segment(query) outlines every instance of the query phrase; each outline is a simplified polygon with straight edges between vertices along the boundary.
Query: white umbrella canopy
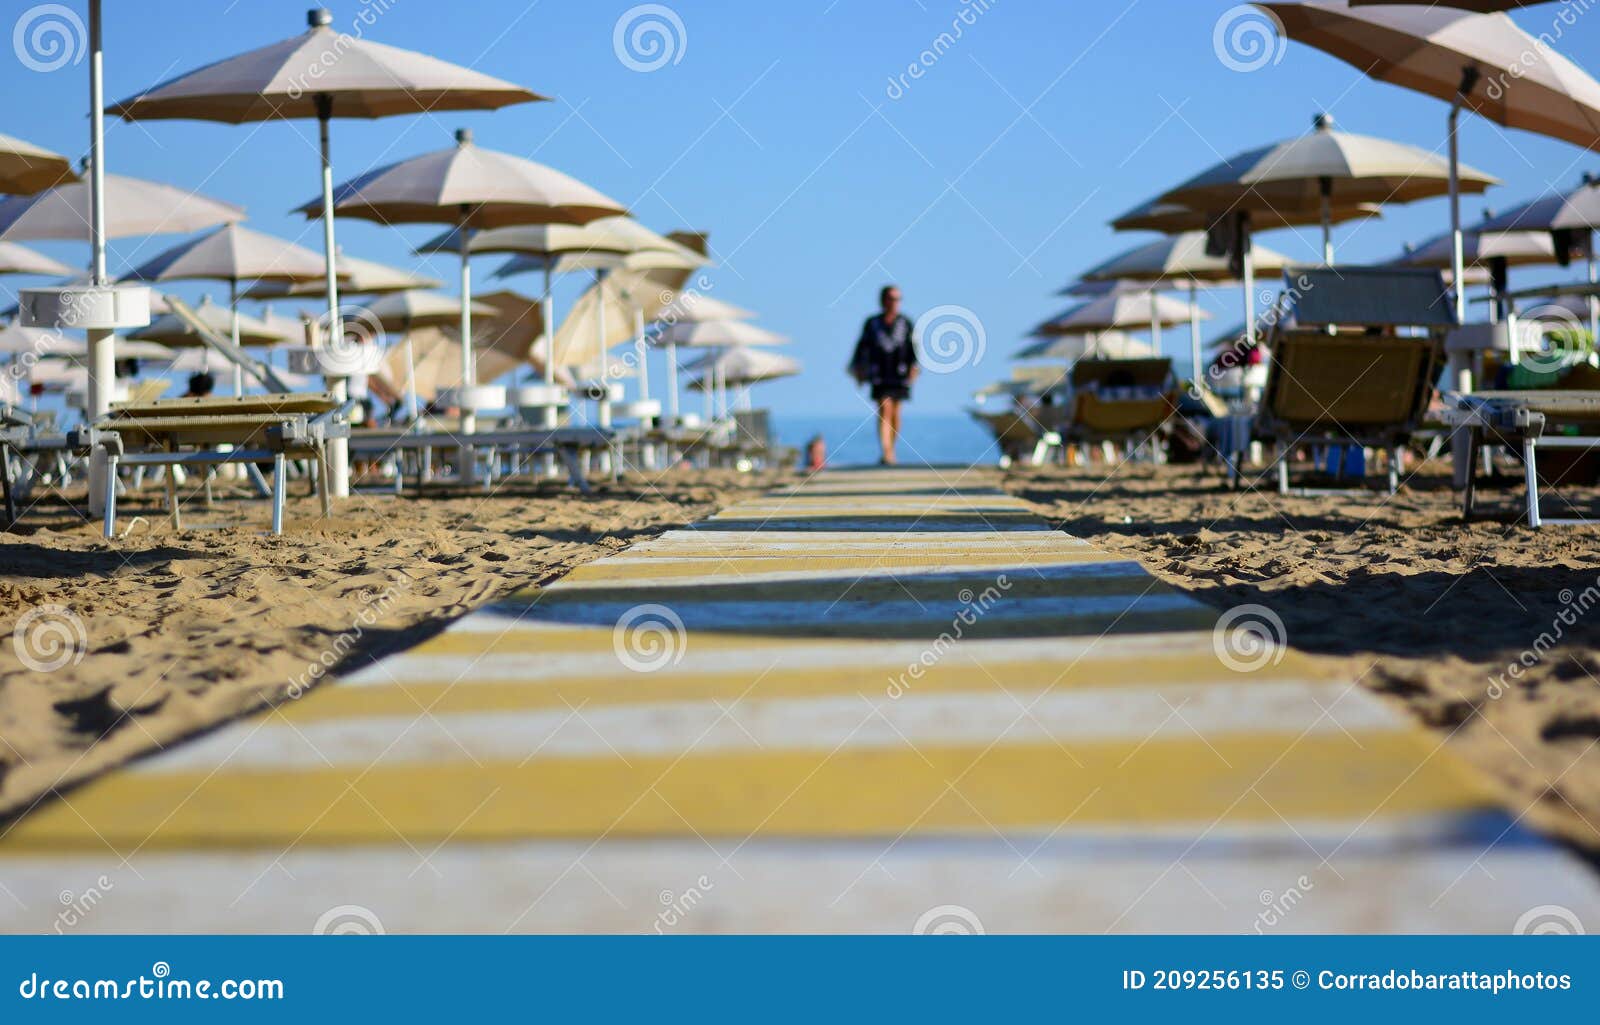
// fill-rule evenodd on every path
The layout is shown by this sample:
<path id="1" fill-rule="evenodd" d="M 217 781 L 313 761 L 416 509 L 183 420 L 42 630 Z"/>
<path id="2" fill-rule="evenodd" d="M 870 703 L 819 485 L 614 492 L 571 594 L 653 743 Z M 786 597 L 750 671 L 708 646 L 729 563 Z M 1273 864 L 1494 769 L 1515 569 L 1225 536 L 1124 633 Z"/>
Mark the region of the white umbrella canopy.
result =
<path id="1" fill-rule="evenodd" d="M 77 180 L 69 158 L 18 139 L 0 133 L 0 193 L 13 194 L 31 194 Z"/>
<path id="2" fill-rule="evenodd" d="M 108 173 L 105 177 L 106 236 L 110 238 L 189 233 L 245 219 L 243 208 L 162 183 Z M 88 241 L 91 219 L 89 183 L 76 181 L 26 196 L 13 196 L 0 201 L 0 240 L 33 241 L 56 240 Z"/>
<path id="3" fill-rule="evenodd" d="M 1162 202 L 1158 199 L 1140 204 L 1114 219 L 1111 224 L 1117 231 L 1148 230 L 1170 233 L 1208 230 L 1227 210 L 1205 211 L 1178 204 Z M 1323 216 L 1316 207 L 1302 209 L 1277 209 L 1251 211 L 1254 228 L 1260 231 L 1319 224 Z M 1333 225 L 1381 216 L 1381 207 L 1376 204 L 1358 204 L 1351 206 L 1336 205 L 1329 213 Z"/>
<path id="4" fill-rule="evenodd" d="M 1600 226 L 1600 179 L 1586 174 L 1581 184 L 1573 190 L 1554 193 L 1515 207 L 1501 214 L 1489 217 L 1476 228 L 1481 232 L 1514 231 L 1592 231 Z"/>
<path id="5" fill-rule="evenodd" d="M 697 291 L 686 291 L 679 294 L 656 312 L 655 319 L 662 324 L 686 322 L 727 321 L 743 321 L 755 319 L 755 313 Z"/>
<path id="6" fill-rule="evenodd" d="M 689 364 L 686 369 L 698 373 L 702 376 L 690 384 L 690 388 L 703 389 L 719 378 L 725 385 L 743 385 L 798 375 L 802 369 L 800 362 L 785 355 L 764 350 L 741 347 L 733 347 L 723 351 L 709 354 Z"/>
<path id="7" fill-rule="evenodd" d="M 596 219 L 627 213 L 619 203 L 573 177 L 542 164 L 475 145 L 470 131 L 460 130 L 456 145 L 383 166 L 342 184 L 335 189 L 334 213 L 389 224 L 424 223 L 454 224 L 472 230 L 535 224 L 583 225 Z M 321 201 L 312 201 L 297 209 L 308 217 L 322 217 Z"/>
<path id="8" fill-rule="evenodd" d="M 714 321 L 693 321 L 663 324 L 658 331 L 648 333 L 648 337 L 657 344 L 673 344 L 681 347 L 774 346 L 787 344 L 790 339 L 741 320 L 718 320 Z"/>
<path id="9" fill-rule="evenodd" d="M 386 331 L 403 331 L 414 327 L 435 326 L 459 323 L 461 310 L 460 298 L 423 290 L 413 290 L 383 295 L 360 305 L 363 314 Z M 495 306 L 474 300 L 472 310 L 474 317 L 491 316 L 498 312 Z"/>
<path id="10" fill-rule="evenodd" d="M 338 286 L 341 295 L 373 295 L 417 289 L 424 290 L 440 288 L 443 283 L 439 280 L 410 271 L 347 255 L 342 250 L 337 254 Z M 312 282 L 262 282 L 244 293 L 245 298 L 256 299 L 326 297 L 326 282 L 325 278 Z"/>
<path id="11" fill-rule="evenodd" d="M 1140 357 L 1154 355 L 1156 351 L 1153 346 L 1124 332 L 1114 330 L 1101 332 L 1048 337 L 1037 340 L 1016 351 L 1011 358 L 1018 360 L 1030 360 L 1045 359 L 1070 361 L 1090 356 L 1108 358 Z"/>
<path id="12" fill-rule="evenodd" d="M 68 276 L 74 273 L 73 269 L 45 255 L 15 243 L 0 242 L 0 274 L 16 274 L 50 276 Z"/>
<path id="13" fill-rule="evenodd" d="M 124 280 L 151 282 L 189 280 L 315 282 L 323 277 L 324 263 L 320 255 L 296 244 L 235 224 L 228 224 L 196 238 L 177 244 L 122 276 Z"/>
<path id="14" fill-rule="evenodd" d="M 1484 232 L 1475 226 L 1463 232 L 1463 256 L 1467 266 L 1486 266 L 1496 260 L 1504 260 L 1508 266 L 1553 265 L 1561 261 L 1550 233 L 1538 231 L 1514 231 Z M 1450 270 L 1454 261 L 1453 238 L 1446 232 L 1412 248 L 1392 261 L 1396 265 Z"/>
<path id="15" fill-rule="evenodd" d="M 1239 208 L 1269 210 L 1320 209 L 1325 199 L 1331 207 L 1410 202 L 1446 194 L 1450 175 L 1449 161 L 1429 150 L 1376 137 L 1335 131 L 1331 117 L 1319 114 L 1310 133 L 1237 154 L 1213 166 L 1161 196 L 1160 201 L 1201 209 Z M 1498 182 L 1497 178 L 1463 165 L 1460 169 L 1460 190 L 1479 194 Z"/>
<path id="16" fill-rule="evenodd" d="M 1044 322 L 1033 330 L 1032 335 L 1040 338 L 1073 335 L 1116 329 L 1140 329 L 1156 324 L 1164 326 L 1188 322 L 1195 312 L 1192 303 L 1180 302 L 1152 293 L 1103 296 L 1075 305 Z M 1210 314 L 1202 310 L 1198 314 L 1200 319 L 1209 319 Z"/>
<path id="17" fill-rule="evenodd" d="M 157 342 L 164 345 L 178 347 L 202 347 L 206 345 L 189 325 L 175 314 L 170 313 L 157 318 L 148 326 L 129 333 L 128 338 Z M 252 316 L 237 314 L 239 343 L 248 346 L 263 346 L 283 343 L 292 337 Z M 227 336 L 232 333 L 235 314 L 230 308 L 218 304 L 207 297 L 193 310 L 199 319 L 216 333 Z"/>
<path id="18" fill-rule="evenodd" d="M 1589 149 L 1600 149 L 1600 84 L 1575 64 L 1529 34 L 1503 13 L 1480 14 L 1434 5 L 1373 5 L 1352 7 L 1347 0 L 1318 0 L 1299 3 L 1256 2 L 1290 38 L 1317 48 L 1353 66 L 1371 78 L 1409 88 L 1450 102 L 1447 134 L 1451 167 L 1460 167 L 1457 126 L 1460 112 L 1464 108 L 1501 125 L 1536 132 Z M 1461 238 L 1459 188 L 1450 188 L 1452 238 Z M 1458 317 L 1465 318 L 1465 289 L 1455 288 Z M 1459 256 L 1452 261 L 1459 278 L 1463 261 Z"/>
<path id="19" fill-rule="evenodd" d="M 1135 294 L 1148 293 L 1154 289 L 1149 281 L 1123 280 L 1089 280 L 1081 278 L 1059 289 L 1056 295 L 1074 298 L 1092 298 L 1110 295 Z"/>
<path id="20" fill-rule="evenodd" d="M 1132 248 L 1092 268 L 1081 276 L 1085 282 L 1128 282 L 1130 289 L 1138 287 L 1136 283 L 1144 282 L 1146 292 L 1150 284 L 1191 281 L 1228 282 L 1236 278 L 1226 257 L 1209 255 L 1206 251 L 1207 238 L 1204 232 L 1195 231 L 1173 235 Z M 1253 247 L 1252 259 L 1258 272 L 1279 273 L 1292 262 L 1287 256 L 1256 243 Z M 1065 288 L 1060 294 L 1074 294 Z"/>
<path id="21" fill-rule="evenodd" d="M 85 342 L 62 334 L 58 331 L 40 328 L 27 327 L 17 323 L 13 323 L 0 329 L 0 353 L 15 355 L 30 353 L 40 356 L 52 355 L 73 356 L 87 353 L 87 346 Z"/>

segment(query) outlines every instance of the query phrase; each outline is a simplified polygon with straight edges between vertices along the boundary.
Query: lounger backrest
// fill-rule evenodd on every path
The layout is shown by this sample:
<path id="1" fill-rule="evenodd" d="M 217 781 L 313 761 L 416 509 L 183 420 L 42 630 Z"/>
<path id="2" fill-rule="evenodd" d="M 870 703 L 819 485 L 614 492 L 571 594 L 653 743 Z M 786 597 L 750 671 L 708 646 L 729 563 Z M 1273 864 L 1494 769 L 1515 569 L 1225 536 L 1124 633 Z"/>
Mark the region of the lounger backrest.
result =
<path id="1" fill-rule="evenodd" d="M 1072 388 L 1076 392 L 1102 387 L 1123 387 L 1165 389 L 1169 386 L 1171 373 L 1171 360 L 1167 358 L 1131 358 L 1127 359 L 1081 359 L 1074 365 L 1071 375 Z"/>
<path id="2" fill-rule="evenodd" d="M 1353 429 L 1414 424 L 1420 418 L 1430 399 L 1438 354 L 1436 342 L 1430 339 L 1377 335 L 1329 335 L 1322 331 L 1285 331 L 1278 336 L 1262 407 L 1271 418 L 1297 429 Z"/>
<path id="3" fill-rule="evenodd" d="M 1294 325 L 1300 328 L 1331 325 L 1385 327 L 1420 327 L 1440 330 L 1455 326 L 1454 307 L 1440 271 L 1418 268 L 1341 266 L 1333 268 L 1293 268 L 1285 272 L 1286 296 Z"/>

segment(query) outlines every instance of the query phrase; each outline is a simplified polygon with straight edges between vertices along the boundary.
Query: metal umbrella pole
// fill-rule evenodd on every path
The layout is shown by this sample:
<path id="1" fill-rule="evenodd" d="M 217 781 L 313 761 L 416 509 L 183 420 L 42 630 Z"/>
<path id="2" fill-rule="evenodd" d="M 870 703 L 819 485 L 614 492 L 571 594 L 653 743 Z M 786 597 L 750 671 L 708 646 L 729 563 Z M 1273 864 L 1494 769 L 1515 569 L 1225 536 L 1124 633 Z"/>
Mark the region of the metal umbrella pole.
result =
<path id="1" fill-rule="evenodd" d="M 331 162 L 330 124 L 332 113 L 332 97 L 320 93 L 316 98 L 319 133 L 323 234 L 325 257 L 325 284 L 328 312 L 328 325 L 326 337 L 320 340 L 322 345 L 342 344 L 343 328 L 338 292 L 333 180 Z M 347 438 L 337 437 L 328 440 L 328 474 L 332 497 L 348 497 L 350 490 L 350 476 Z M 334 398 L 341 403 L 349 399 L 348 380 L 342 373 L 325 378 Z"/>
<path id="2" fill-rule="evenodd" d="M 90 145 L 90 168 L 92 283 L 96 288 L 109 284 L 106 268 L 106 241 L 103 64 L 102 0 L 89 0 Z M 108 413 L 115 385 L 115 336 L 112 330 L 94 329 L 87 332 L 89 362 L 86 419 L 92 421 Z M 91 514 L 103 514 L 107 466 L 104 450 L 96 445 L 90 457 L 88 493 Z"/>
<path id="3" fill-rule="evenodd" d="M 475 483 L 477 477 L 474 450 L 469 443 L 470 437 L 476 430 L 476 417 L 471 390 L 476 383 L 472 334 L 470 253 L 469 223 L 470 208 L 463 204 L 459 229 L 460 279 L 461 306 L 460 317 L 461 348 L 460 355 L 461 385 L 458 392 L 460 444 L 458 451 L 458 475 L 463 484 Z"/>
<path id="4" fill-rule="evenodd" d="M 606 316 L 604 291 L 608 272 L 603 268 L 597 268 L 594 272 L 596 307 L 597 355 L 599 362 L 599 379 L 600 391 L 597 403 L 597 426 L 608 431 L 612 425 L 611 406 L 609 394 L 608 359 L 606 344 Z M 599 469 L 602 474 L 612 475 L 613 461 L 610 443 L 600 454 Z"/>

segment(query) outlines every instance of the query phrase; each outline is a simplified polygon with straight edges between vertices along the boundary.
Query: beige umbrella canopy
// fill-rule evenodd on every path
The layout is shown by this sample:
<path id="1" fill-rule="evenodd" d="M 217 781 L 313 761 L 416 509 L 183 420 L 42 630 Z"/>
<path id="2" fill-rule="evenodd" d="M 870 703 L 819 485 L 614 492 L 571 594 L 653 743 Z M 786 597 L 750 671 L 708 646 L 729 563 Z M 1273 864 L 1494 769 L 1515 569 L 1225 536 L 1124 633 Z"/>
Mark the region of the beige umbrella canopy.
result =
<path id="1" fill-rule="evenodd" d="M 1468 267 L 1479 266 L 1487 267 L 1496 261 L 1504 261 L 1506 266 L 1554 265 L 1575 254 L 1569 252 L 1564 256 L 1558 252 L 1549 233 L 1536 231 L 1517 231 L 1483 232 L 1480 225 L 1464 230 L 1464 258 Z M 1453 238 L 1448 232 L 1435 237 L 1409 250 L 1393 261 L 1397 265 L 1451 270 L 1453 260 Z"/>
<path id="2" fill-rule="evenodd" d="M 1106 358 L 1125 358 L 1151 356 L 1157 352 L 1150 344 L 1119 330 L 1106 331 L 1041 338 L 1016 351 L 1012 358 L 1018 360 L 1050 359 L 1071 361 L 1085 357 Z"/>
<path id="3" fill-rule="evenodd" d="M 341 295 L 374 295 L 395 292 L 436 289 L 442 286 L 442 281 L 399 268 L 346 255 L 342 250 L 337 254 L 338 286 Z M 245 298 L 262 300 L 280 298 L 314 298 L 326 296 L 326 277 L 312 282 L 262 282 L 244 293 Z"/>
<path id="4" fill-rule="evenodd" d="M 0 193 L 13 194 L 30 194 L 78 180 L 68 158 L 7 135 L 0 134 Z"/>
<path id="5" fill-rule="evenodd" d="M 148 326 L 129 333 L 128 337 L 175 347 L 201 347 L 205 344 L 189 325 L 175 314 L 170 313 L 157 318 Z M 238 314 L 238 336 L 240 344 L 248 346 L 276 345 L 288 341 L 291 337 L 252 316 Z M 228 335 L 232 330 L 234 312 L 207 297 L 193 310 L 201 321 L 217 334 Z"/>
<path id="6" fill-rule="evenodd" d="M 1451 167 L 1460 167 L 1457 125 L 1463 107 L 1504 126 L 1537 132 L 1590 149 L 1600 149 L 1600 84 L 1576 65 L 1519 27 L 1504 13 L 1480 14 L 1434 5 L 1376 5 L 1353 7 L 1345 0 L 1320 0 L 1302 3 L 1258 3 L 1291 38 L 1320 49 L 1375 78 L 1434 96 L 1451 104 L 1447 129 Z M 1451 188 L 1452 236 L 1461 237 L 1459 189 Z M 1465 316 L 1465 289 L 1455 288 L 1458 316 Z M 1458 279 L 1461 275 L 1462 258 L 1452 260 Z"/>
<path id="7" fill-rule="evenodd" d="M 156 182 L 109 173 L 105 175 L 106 237 L 111 238 L 186 233 L 244 220 L 243 208 L 205 197 L 199 193 Z M 0 201 L 0 240 L 32 241 L 53 240 L 88 241 L 91 220 L 89 184 L 75 181 L 28 196 L 13 196 Z"/>
<path id="8" fill-rule="evenodd" d="M 1225 282 L 1234 280 L 1235 276 L 1226 258 L 1206 253 L 1206 233 L 1196 231 L 1177 234 L 1132 248 L 1094 267 L 1081 276 L 1085 282 L 1143 282 L 1153 284 L 1188 281 Z M 1257 271 L 1278 273 L 1292 262 L 1287 256 L 1258 244 L 1253 247 L 1253 258 Z M 1070 287 L 1060 294 L 1071 294 Z"/>
<path id="9" fill-rule="evenodd" d="M 1230 211 L 1225 210 L 1205 211 L 1156 199 L 1136 206 L 1113 220 L 1110 225 L 1118 231 L 1147 230 L 1169 233 L 1206 231 Z M 1252 211 L 1252 222 L 1255 230 L 1262 231 L 1319 224 L 1323 214 L 1315 207 L 1300 209 Z M 1334 225 L 1356 220 L 1381 217 L 1381 207 L 1375 204 L 1357 204 L 1352 206 L 1335 205 L 1328 214 Z"/>
<path id="10" fill-rule="evenodd" d="M 717 321 L 739 321 L 755 319 L 755 313 L 700 292 L 688 291 L 679 294 L 671 301 L 662 306 L 655 314 L 655 319 L 661 323 Z"/>
<path id="11" fill-rule="evenodd" d="M 74 273 L 72 268 L 35 251 L 14 243 L 0 242 L 0 274 L 19 274 L 49 276 L 67 276 Z"/>
<path id="12" fill-rule="evenodd" d="M 414 327 L 435 326 L 459 323 L 461 302 L 458 298 L 430 291 L 414 290 L 383 295 L 360 305 L 363 315 L 379 325 L 385 331 L 402 332 Z M 495 307 L 483 301 L 472 301 L 473 316 L 486 317 L 498 312 Z"/>
<path id="13" fill-rule="evenodd" d="M 1425 149 L 1380 138 L 1335 131 L 1330 116 L 1318 115 L 1312 133 L 1240 153 L 1214 165 L 1160 197 L 1160 201 L 1200 209 L 1242 209 L 1254 212 L 1305 209 L 1327 210 L 1330 216 L 1324 220 L 1324 262 L 1332 264 L 1331 211 L 1337 206 L 1349 207 L 1365 204 L 1405 203 L 1448 193 L 1452 170 L 1450 162 Z M 1459 168 L 1459 187 L 1461 192 L 1482 193 L 1498 179 L 1466 166 Z"/>
<path id="14" fill-rule="evenodd" d="M 1157 324 L 1167 326 L 1187 322 L 1192 314 L 1191 304 L 1180 302 L 1152 293 L 1110 295 L 1075 305 L 1037 326 L 1031 333 L 1033 337 L 1044 338 L 1112 330 L 1138 329 Z M 1210 314 L 1200 311 L 1201 319 L 1209 319 Z"/>
<path id="15" fill-rule="evenodd" d="M 582 225 L 598 218 L 626 213 L 620 204 L 578 180 L 538 163 L 473 145 L 471 132 L 460 130 L 454 146 L 379 168 L 339 186 L 333 207 L 340 214 L 388 223 L 448 223 L 465 231 L 521 224 L 561 223 Z M 460 347 L 462 381 L 474 379 L 470 301 L 462 304 L 460 336 L 468 343 Z M 461 250 L 461 295 L 471 300 L 469 251 Z M 476 417 L 464 407 L 461 416 L 462 433 L 472 433 Z M 309 217 L 322 216 L 322 208 L 313 203 L 301 208 Z M 471 472 L 471 463 L 463 449 L 464 470 Z"/>
<path id="16" fill-rule="evenodd" d="M 702 375 L 689 386 L 697 390 L 703 390 L 719 379 L 723 385 L 745 385 L 797 375 L 802 371 L 801 363 L 791 357 L 760 349 L 733 347 L 720 352 L 710 353 L 690 363 L 686 369 Z"/>
<path id="17" fill-rule="evenodd" d="M 783 336 L 740 320 L 719 320 L 715 321 L 689 321 L 662 325 L 660 330 L 651 334 L 652 340 L 659 344 L 673 344 L 683 347 L 698 348 L 736 346 L 775 346 L 787 344 L 789 340 Z"/>

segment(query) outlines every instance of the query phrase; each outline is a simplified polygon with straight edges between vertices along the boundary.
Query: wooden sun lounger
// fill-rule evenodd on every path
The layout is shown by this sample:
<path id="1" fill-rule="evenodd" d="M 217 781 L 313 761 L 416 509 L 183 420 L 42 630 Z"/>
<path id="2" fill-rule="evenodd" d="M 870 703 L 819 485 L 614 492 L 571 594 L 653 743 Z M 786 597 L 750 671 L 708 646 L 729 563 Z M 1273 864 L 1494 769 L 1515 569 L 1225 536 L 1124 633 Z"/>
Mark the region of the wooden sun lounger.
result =
<path id="1" fill-rule="evenodd" d="M 1600 449 L 1600 390 L 1536 390 L 1532 391 L 1480 391 L 1469 394 L 1447 394 L 1447 408 L 1437 415 L 1448 425 L 1469 431 L 1468 477 L 1463 494 L 1464 515 L 1470 517 L 1474 510 L 1478 455 L 1484 444 L 1502 444 L 1521 457 L 1524 468 L 1526 515 L 1529 526 L 1590 524 L 1598 521 L 1590 517 L 1543 517 L 1540 507 L 1537 455 L 1539 448 Z M 1552 433 L 1556 428 L 1577 428 L 1578 434 Z"/>
<path id="2" fill-rule="evenodd" d="M 1042 464 L 1052 447 L 1070 444 L 1133 443 L 1136 447 L 1152 440 L 1176 408 L 1177 392 L 1169 358 L 1079 359 L 1070 372 L 1071 400 L 1063 409 L 1059 428 L 1048 421 L 1045 410 L 1038 412 L 1046 432 L 1035 447 L 1034 464 Z"/>
<path id="3" fill-rule="evenodd" d="M 119 465 L 169 467 L 166 476 L 168 506 L 174 529 L 181 526 L 173 467 L 272 462 L 272 534 L 281 534 L 288 459 L 305 458 L 315 462 L 320 476 L 318 488 L 324 517 L 332 512 L 325 446 L 331 438 L 348 435 L 348 406 L 327 393 L 277 393 L 236 398 L 226 397 L 183 398 L 113 405 L 110 414 L 78 432 L 78 445 L 85 450 L 103 449 L 107 459 L 104 530 L 107 539 L 114 537 L 116 509 L 116 471 Z"/>

